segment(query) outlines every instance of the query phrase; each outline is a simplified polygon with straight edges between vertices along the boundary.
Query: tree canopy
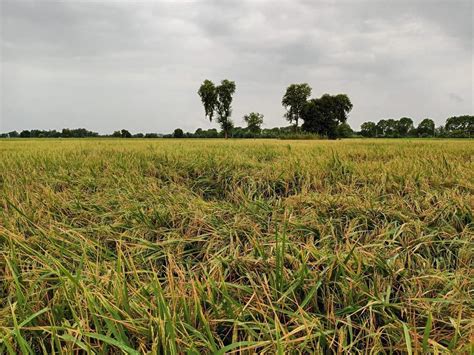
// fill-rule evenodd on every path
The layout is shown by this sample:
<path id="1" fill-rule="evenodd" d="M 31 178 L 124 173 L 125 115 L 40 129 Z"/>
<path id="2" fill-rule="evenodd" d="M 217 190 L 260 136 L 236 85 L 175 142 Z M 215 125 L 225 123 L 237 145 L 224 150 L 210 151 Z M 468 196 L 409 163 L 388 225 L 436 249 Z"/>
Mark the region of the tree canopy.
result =
<path id="1" fill-rule="evenodd" d="M 244 116 L 244 120 L 247 124 L 247 128 L 253 133 L 259 133 L 261 130 L 261 126 L 263 123 L 264 115 L 256 112 L 252 112 Z"/>
<path id="2" fill-rule="evenodd" d="M 417 134 L 422 137 L 425 136 L 434 136 L 435 130 L 435 124 L 433 120 L 428 118 L 424 118 L 419 124 L 417 128 Z"/>
<path id="3" fill-rule="evenodd" d="M 360 134 L 365 137 L 384 137 L 388 138 L 409 137 L 446 137 L 469 138 L 474 135 L 474 116 L 465 115 L 449 117 L 446 121 L 445 126 L 435 127 L 435 123 L 432 119 L 428 118 L 423 119 L 415 129 L 412 117 L 403 117 L 397 120 L 393 119 L 382 119 L 376 124 L 373 122 L 364 122 L 361 126 Z"/>
<path id="4" fill-rule="evenodd" d="M 217 102 L 217 91 L 215 86 L 213 82 L 209 80 L 205 80 L 198 90 L 198 93 L 201 98 L 202 103 L 204 107 L 205 113 L 205 117 L 208 117 L 211 122 L 213 118 Z"/>
<path id="5" fill-rule="evenodd" d="M 466 135 L 470 137 L 474 136 L 474 116 L 465 115 L 461 116 L 457 116 L 451 117 L 447 119 L 445 127 L 446 131 L 455 136 L 461 136 Z"/>
<path id="6" fill-rule="evenodd" d="M 182 129 L 178 128 L 174 130 L 173 135 L 174 138 L 182 138 L 184 137 L 184 133 Z"/>
<path id="7" fill-rule="evenodd" d="M 361 126 L 361 135 L 364 137 L 375 137 L 377 133 L 377 125 L 373 122 L 369 122 L 364 122 Z"/>
<path id="8" fill-rule="evenodd" d="M 307 99 L 310 97 L 312 89 L 307 83 L 303 83 L 299 84 L 292 84 L 288 86 L 284 95 L 282 99 L 282 104 L 287 111 L 285 114 L 285 118 L 292 124 L 294 124 L 297 129 L 299 120 L 301 117 L 303 109 L 307 102 Z"/>
<path id="9" fill-rule="evenodd" d="M 302 126 L 303 130 L 325 136 L 333 139 L 337 137 L 337 126 L 346 122 L 348 113 L 350 112 L 353 106 L 348 96 L 344 94 L 333 95 L 325 94 L 320 99 L 312 99 L 307 102 L 303 108 L 301 116 L 304 122 Z"/>
<path id="10" fill-rule="evenodd" d="M 236 87 L 235 82 L 224 79 L 219 86 L 215 86 L 213 82 L 209 80 L 205 80 L 198 90 L 199 95 L 203 104 L 205 112 L 205 115 L 211 122 L 215 114 L 217 116 L 217 120 L 224 132 L 225 138 L 227 138 L 233 126 L 231 119 L 233 94 L 235 93 Z"/>
<path id="11" fill-rule="evenodd" d="M 407 117 L 402 117 L 396 122 L 397 130 L 398 135 L 401 137 L 407 136 L 410 131 L 414 129 L 413 121 L 411 118 Z"/>

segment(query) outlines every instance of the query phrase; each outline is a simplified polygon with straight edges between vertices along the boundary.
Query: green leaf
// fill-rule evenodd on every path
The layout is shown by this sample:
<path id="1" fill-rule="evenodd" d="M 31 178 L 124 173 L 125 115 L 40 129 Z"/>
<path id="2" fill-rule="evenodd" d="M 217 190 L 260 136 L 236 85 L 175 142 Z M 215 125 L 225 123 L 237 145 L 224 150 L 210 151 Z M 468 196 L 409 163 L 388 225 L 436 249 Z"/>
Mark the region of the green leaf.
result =
<path id="1" fill-rule="evenodd" d="M 267 342 L 246 341 L 239 341 L 241 342 L 236 342 L 228 345 L 220 349 L 216 352 L 215 351 L 215 355 L 222 355 L 227 353 L 235 349 L 242 347 L 257 346 L 266 344 Z"/>
<path id="2" fill-rule="evenodd" d="M 428 316 L 424 331 L 423 342 L 423 353 L 428 353 L 428 341 L 431 330 L 432 324 L 432 317 L 430 312 L 428 315 Z"/>
<path id="3" fill-rule="evenodd" d="M 407 353 L 410 355 L 412 355 L 412 348 L 411 339 L 409 334 L 409 330 L 406 324 L 404 323 L 403 322 L 403 326 L 405 341 L 407 349 Z"/>
<path id="4" fill-rule="evenodd" d="M 105 335 L 93 333 L 85 333 L 84 335 L 88 337 L 103 341 L 105 343 L 115 346 L 129 354 L 135 355 L 139 355 L 140 353 L 125 344 Z"/>

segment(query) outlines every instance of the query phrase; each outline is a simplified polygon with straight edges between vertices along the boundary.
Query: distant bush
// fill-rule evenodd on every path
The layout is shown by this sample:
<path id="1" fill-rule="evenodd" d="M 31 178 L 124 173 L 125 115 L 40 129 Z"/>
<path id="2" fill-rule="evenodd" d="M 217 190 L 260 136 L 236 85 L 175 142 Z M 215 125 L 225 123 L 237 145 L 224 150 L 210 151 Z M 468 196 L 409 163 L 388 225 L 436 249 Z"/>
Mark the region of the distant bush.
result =
<path id="1" fill-rule="evenodd" d="M 293 133 L 283 134 L 278 137 L 279 139 L 284 140 L 307 140 L 324 139 L 324 138 L 317 134 L 313 133 L 301 132 L 296 132 L 298 133 Z"/>

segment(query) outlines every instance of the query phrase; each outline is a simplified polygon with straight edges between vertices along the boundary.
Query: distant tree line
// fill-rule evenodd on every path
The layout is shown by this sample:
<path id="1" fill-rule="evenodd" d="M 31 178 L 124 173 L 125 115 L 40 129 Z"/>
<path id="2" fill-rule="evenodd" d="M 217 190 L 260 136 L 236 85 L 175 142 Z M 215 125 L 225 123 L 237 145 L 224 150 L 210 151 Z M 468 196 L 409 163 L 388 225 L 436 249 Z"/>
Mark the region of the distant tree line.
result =
<path id="1" fill-rule="evenodd" d="M 259 128 L 258 131 L 252 127 L 241 127 L 234 127 L 226 133 L 228 138 L 242 138 L 285 139 L 312 139 L 321 138 L 321 136 L 313 133 L 300 131 L 295 133 L 293 126 L 266 128 Z M 202 128 L 198 128 L 195 132 L 185 132 L 181 129 L 177 127 L 172 134 L 167 134 L 163 135 L 163 138 L 225 138 L 225 134 L 223 130 L 211 129 L 203 130 Z M 352 135 L 352 129 L 350 134 L 348 137 Z"/>
<path id="2" fill-rule="evenodd" d="M 109 135 L 100 135 L 99 133 L 90 131 L 84 128 L 72 129 L 65 128 L 60 131 L 54 130 L 40 130 L 36 129 L 32 130 L 24 130 L 20 132 L 14 131 L 0 134 L 0 138 L 83 138 L 100 137 L 123 138 L 159 138 L 163 136 L 162 134 L 154 133 L 150 133 L 142 134 L 144 133 L 131 134 L 128 130 L 124 129 L 116 131 Z"/>
<path id="3" fill-rule="evenodd" d="M 225 131 L 214 129 L 205 129 L 199 128 L 193 132 L 185 132 L 181 129 L 177 127 L 172 134 L 148 133 L 137 133 L 133 134 L 125 129 L 115 131 L 111 134 L 100 134 L 96 132 L 92 132 L 81 129 L 66 129 L 61 131 L 53 130 L 25 130 L 20 132 L 14 131 L 0 134 L 0 138 L 86 138 L 90 137 L 111 138 L 225 138 Z M 300 132 L 294 133 L 294 126 L 267 128 L 263 128 L 250 124 L 246 127 L 232 127 L 227 133 L 228 137 L 235 138 L 273 138 L 292 139 L 315 138 L 320 138 L 319 135 L 306 132 Z M 262 119 L 264 115 L 258 114 Z M 351 135 L 354 133 L 350 130 Z"/>
<path id="4" fill-rule="evenodd" d="M 213 129 L 204 130 L 199 128 L 194 132 L 185 132 L 180 128 L 176 128 L 172 134 L 144 133 L 131 134 L 127 129 L 118 130 L 109 135 L 101 135 L 83 128 L 55 130 L 24 130 L 19 133 L 16 131 L 0 134 L 0 138 L 75 138 L 98 137 L 127 138 L 267 138 L 295 139 L 324 138 L 331 139 L 353 137 L 376 137 L 391 138 L 414 137 L 474 137 L 474 116 L 465 115 L 448 118 L 444 126 L 435 127 L 434 121 L 428 118 L 424 119 L 415 127 L 413 119 L 408 117 L 403 117 L 399 119 L 382 119 L 377 122 L 363 122 L 360 132 L 354 132 L 347 122 L 348 116 L 353 106 L 348 96 L 344 94 L 331 95 L 325 94 L 318 98 L 310 98 L 312 89 L 307 83 L 293 84 L 288 86 L 281 102 L 286 111 L 284 116 L 291 125 L 287 127 L 263 128 L 264 115 L 258 112 L 252 112 L 243 116 L 246 127 L 235 127 L 231 118 L 233 96 L 236 91 L 236 86 L 234 81 L 223 79 L 218 86 L 208 79 L 204 81 L 197 92 L 203 105 L 205 116 L 211 123 L 214 119 L 220 126 L 221 130 Z"/>
<path id="5" fill-rule="evenodd" d="M 40 130 L 36 129 L 30 130 L 24 130 L 20 132 L 14 131 L 9 132 L 0 134 L 0 138 L 76 138 L 95 137 L 99 137 L 99 134 L 97 132 L 93 132 L 83 128 L 71 129 L 65 128 L 60 131 L 54 130 Z"/>
<path id="6" fill-rule="evenodd" d="M 427 118 L 424 119 L 415 127 L 413 119 L 407 117 L 403 117 L 397 120 L 393 119 L 382 119 L 377 122 L 364 122 L 361 126 L 360 134 L 364 137 L 396 138 L 411 137 L 440 137 L 469 138 L 474 137 L 474 116 L 465 115 L 461 116 L 454 116 L 447 119 L 444 126 L 435 127 L 434 120 Z"/>
<path id="7" fill-rule="evenodd" d="M 464 116 L 449 117 L 444 126 L 435 127 L 434 121 L 430 119 L 424 119 L 415 127 L 412 118 L 404 117 L 398 120 L 390 119 L 380 120 L 377 124 L 373 122 L 362 123 L 360 132 L 354 132 L 346 122 L 337 124 L 335 136 L 339 138 L 358 137 L 365 137 L 396 138 L 411 137 L 470 138 L 474 137 L 474 116 Z M 178 127 L 172 134 L 146 133 L 131 133 L 125 129 L 116 131 L 111 134 L 101 135 L 99 133 L 80 128 L 78 129 L 64 129 L 60 131 L 52 130 L 25 130 L 20 132 L 14 131 L 0 134 L 0 138 L 76 138 L 99 137 L 122 138 L 226 138 L 223 130 L 199 128 L 193 132 L 185 132 Z M 326 136 L 316 131 L 295 130 L 294 124 L 284 127 L 262 128 L 264 116 L 256 111 L 244 116 L 243 120 L 247 123 L 247 127 L 233 127 L 227 131 L 227 136 L 233 138 L 262 138 L 285 139 L 311 139 L 322 138 Z"/>

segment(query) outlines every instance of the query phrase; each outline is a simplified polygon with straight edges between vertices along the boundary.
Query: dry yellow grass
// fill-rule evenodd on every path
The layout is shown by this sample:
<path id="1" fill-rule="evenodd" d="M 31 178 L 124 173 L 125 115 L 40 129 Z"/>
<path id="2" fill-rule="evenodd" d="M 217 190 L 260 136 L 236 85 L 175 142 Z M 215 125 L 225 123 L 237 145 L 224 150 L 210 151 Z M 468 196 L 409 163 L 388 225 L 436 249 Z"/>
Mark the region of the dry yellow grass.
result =
<path id="1" fill-rule="evenodd" d="M 472 352 L 474 275 L 473 270 L 473 240 L 474 142 L 470 140 L 358 140 L 329 141 L 211 140 L 2 140 L 0 144 L 0 353 L 76 353 L 80 351 L 99 353 L 156 353 L 293 352 L 311 353 Z"/>

